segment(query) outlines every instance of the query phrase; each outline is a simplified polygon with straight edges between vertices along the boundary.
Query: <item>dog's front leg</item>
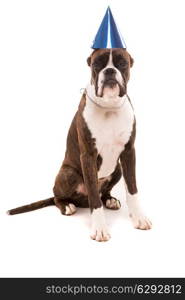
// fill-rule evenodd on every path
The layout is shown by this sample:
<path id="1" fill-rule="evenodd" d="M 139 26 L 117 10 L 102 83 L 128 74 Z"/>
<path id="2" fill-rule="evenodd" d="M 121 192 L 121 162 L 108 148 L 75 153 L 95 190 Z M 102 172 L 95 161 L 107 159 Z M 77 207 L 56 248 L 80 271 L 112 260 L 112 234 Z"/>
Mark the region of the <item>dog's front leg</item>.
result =
<path id="1" fill-rule="evenodd" d="M 81 162 L 84 181 L 87 190 L 88 196 L 89 205 L 91 213 L 91 223 L 92 221 L 91 228 L 91 238 L 97 241 L 106 241 L 110 239 L 110 236 L 107 230 L 107 228 L 104 215 L 103 206 L 99 193 L 98 187 L 97 168 L 96 156 L 97 155 L 86 152 L 82 154 L 81 154 L 80 158 Z"/>
<path id="2" fill-rule="evenodd" d="M 121 163 L 126 186 L 126 198 L 129 211 L 129 215 L 135 228 L 144 230 L 151 229 L 152 225 L 149 219 L 143 214 L 138 198 L 136 181 L 135 168 L 135 150 L 133 145 L 128 144 L 125 150 L 121 153 L 120 158 Z"/>

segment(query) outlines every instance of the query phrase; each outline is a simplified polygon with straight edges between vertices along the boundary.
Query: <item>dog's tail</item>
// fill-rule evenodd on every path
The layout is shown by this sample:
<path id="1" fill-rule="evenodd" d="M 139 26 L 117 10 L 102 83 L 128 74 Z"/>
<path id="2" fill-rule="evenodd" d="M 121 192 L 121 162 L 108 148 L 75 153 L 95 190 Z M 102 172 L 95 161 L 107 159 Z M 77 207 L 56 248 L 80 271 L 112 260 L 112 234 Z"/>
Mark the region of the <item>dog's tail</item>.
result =
<path id="1" fill-rule="evenodd" d="M 56 204 L 54 202 L 54 197 L 53 197 L 51 198 L 50 198 L 43 200 L 32 203 L 28 205 L 26 205 L 16 208 L 12 209 L 7 211 L 7 214 L 10 215 L 18 214 L 28 212 L 42 208 Z"/>

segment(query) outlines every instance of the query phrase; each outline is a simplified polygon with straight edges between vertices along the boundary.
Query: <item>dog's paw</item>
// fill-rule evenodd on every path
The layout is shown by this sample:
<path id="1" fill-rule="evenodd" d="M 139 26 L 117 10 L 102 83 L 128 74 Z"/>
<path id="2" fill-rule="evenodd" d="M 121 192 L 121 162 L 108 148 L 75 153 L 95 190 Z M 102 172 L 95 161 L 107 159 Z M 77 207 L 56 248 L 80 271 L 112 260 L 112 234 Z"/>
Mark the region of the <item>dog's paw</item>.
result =
<path id="1" fill-rule="evenodd" d="M 143 230 L 147 230 L 152 228 L 152 224 L 150 220 L 143 214 L 143 210 L 141 209 L 140 204 L 138 200 L 138 196 L 137 193 L 132 195 L 128 193 L 127 194 L 127 202 L 129 213 L 130 218 L 131 218 L 134 228 Z"/>
<path id="2" fill-rule="evenodd" d="M 75 205 L 71 203 L 67 204 L 69 205 L 66 205 L 65 210 L 63 214 L 67 215 L 68 216 L 74 214 L 76 211 L 77 210 Z"/>
<path id="3" fill-rule="evenodd" d="M 106 205 L 105 203 L 106 208 L 116 210 L 120 209 L 121 205 L 120 201 L 115 198 L 111 197 L 111 198 L 106 200 Z"/>
<path id="4" fill-rule="evenodd" d="M 132 221 L 134 228 L 144 230 L 148 230 L 152 228 L 152 224 L 150 220 L 145 216 L 142 214 L 136 214 L 130 213 L 129 215 Z"/>
<path id="5" fill-rule="evenodd" d="M 97 241 L 100 242 L 107 241 L 110 239 L 110 235 L 108 232 L 105 220 L 104 214 L 103 207 L 99 207 L 101 208 L 93 209 L 91 217 L 92 217 L 91 234 L 92 235 L 90 235 L 92 239 Z"/>
<path id="6" fill-rule="evenodd" d="M 97 226 L 92 226 L 91 233 L 90 237 L 92 237 L 90 238 L 97 241 L 100 242 L 108 241 L 110 238 L 111 237 L 105 225 L 104 226 L 100 226 L 96 227 Z"/>

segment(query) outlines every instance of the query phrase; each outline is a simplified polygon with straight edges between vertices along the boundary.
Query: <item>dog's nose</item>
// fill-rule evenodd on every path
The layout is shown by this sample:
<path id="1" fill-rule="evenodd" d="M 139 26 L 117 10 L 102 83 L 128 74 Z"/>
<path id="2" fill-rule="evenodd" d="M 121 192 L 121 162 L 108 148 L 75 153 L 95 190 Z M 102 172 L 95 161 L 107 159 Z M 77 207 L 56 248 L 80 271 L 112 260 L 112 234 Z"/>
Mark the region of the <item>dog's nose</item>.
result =
<path id="1" fill-rule="evenodd" d="M 116 73 L 116 70 L 112 68 L 108 68 L 104 70 L 104 74 L 107 75 L 112 75 Z"/>

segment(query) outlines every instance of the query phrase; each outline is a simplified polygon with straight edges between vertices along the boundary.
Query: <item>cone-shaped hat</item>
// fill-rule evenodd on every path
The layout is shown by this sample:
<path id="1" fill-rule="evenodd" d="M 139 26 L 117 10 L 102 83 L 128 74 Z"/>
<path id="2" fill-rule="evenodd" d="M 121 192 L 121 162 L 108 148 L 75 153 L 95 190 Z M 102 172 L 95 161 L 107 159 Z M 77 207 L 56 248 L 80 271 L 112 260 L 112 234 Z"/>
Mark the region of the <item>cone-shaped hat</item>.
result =
<path id="1" fill-rule="evenodd" d="M 118 30 L 111 11 L 109 6 L 106 11 L 105 15 L 99 28 L 94 40 L 92 47 L 93 49 L 106 48 L 126 48 L 126 45 Z"/>

